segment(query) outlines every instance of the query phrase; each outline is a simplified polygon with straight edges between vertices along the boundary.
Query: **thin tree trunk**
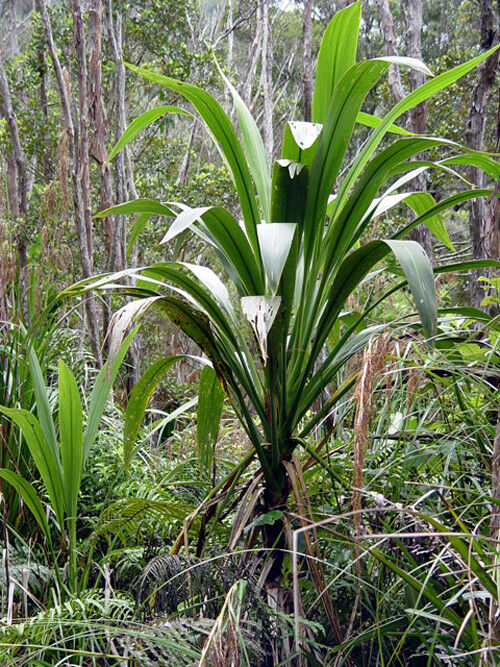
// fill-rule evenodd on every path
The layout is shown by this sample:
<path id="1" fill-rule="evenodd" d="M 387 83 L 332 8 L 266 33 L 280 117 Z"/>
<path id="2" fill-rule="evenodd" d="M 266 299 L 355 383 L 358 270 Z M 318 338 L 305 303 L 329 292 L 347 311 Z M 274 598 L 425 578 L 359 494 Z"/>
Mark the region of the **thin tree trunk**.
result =
<path id="1" fill-rule="evenodd" d="M 107 29 L 110 41 L 115 71 L 115 134 L 117 139 L 121 136 L 126 127 L 125 96 L 125 69 L 122 56 L 122 19 L 120 14 L 114 15 L 111 0 L 106 1 L 106 13 Z M 125 230 L 125 220 L 123 216 L 115 216 L 109 266 L 111 270 L 117 271 L 123 269 L 126 261 L 124 244 Z M 115 173 L 115 180 L 116 200 L 122 202 L 127 200 L 127 181 L 125 155 L 127 148 L 123 148 L 114 159 Z"/>
<path id="2" fill-rule="evenodd" d="M 9 11 L 10 25 L 9 33 L 10 45 L 10 49 L 12 56 L 17 56 L 19 53 L 18 35 L 17 24 L 17 0 L 10 0 L 9 6 L 10 12 Z"/>
<path id="3" fill-rule="evenodd" d="M 47 146 L 47 129 L 49 124 L 47 91 L 46 78 L 46 60 L 44 50 L 41 48 L 37 48 L 37 60 L 39 79 L 39 92 L 40 104 L 45 124 L 41 129 L 43 146 Z M 42 161 L 43 167 L 44 181 L 47 185 L 52 179 L 54 174 L 48 157 L 46 153 L 44 153 Z"/>
<path id="4" fill-rule="evenodd" d="M 303 112 L 305 121 L 310 122 L 312 118 L 313 79 L 312 70 L 312 14 L 313 0 L 304 0 L 303 21 L 303 40 L 304 44 L 303 57 L 303 71 L 302 75 L 303 93 Z"/>
<path id="5" fill-rule="evenodd" d="M 242 97 L 251 111 L 252 93 L 253 84 L 254 82 L 260 53 L 262 46 L 263 26 L 262 22 L 259 18 L 260 4 L 257 5 L 256 22 L 256 28 L 255 35 L 249 50 L 248 56 L 245 63 L 244 72 L 247 73 L 242 86 L 241 93 Z M 258 0 L 259 4 L 262 0 Z"/>
<path id="6" fill-rule="evenodd" d="M 89 140 L 88 132 L 89 123 L 88 78 L 86 55 L 86 42 L 80 0 L 72 0 L 73 30 L 77 67 L 78 112 L 76 108 L 76 100 L 71 98 L 74 126 L 77 130 L 78 142 L 77 146 L 78 154 L 78 172 L 77 176 L 80 182 L 80 188 L 83 206 L 84 226 L 87 243 L 87 251 L 91 272 L 93 268 L 93 255 L 92 220 L 90 198 L 90 173 Z"/>
<path id="7" fill-rule="evenodd" d="M 106 135 L 102 86 L 102 47 L 103 13 L 102 0 L 94 0 L 93 4 L 89 11 L 88 19 L 89 31 L 89 75 L 88 79 L 89 87 L 89 118 L 91 131 L 89 148 L 90 154 L 97 164 L 99 183 L 99 197 L 101 209 L 109 208 L 113 203 L 113 178 L 110 166 L 107 161 L 108 157 L 106 146 Z M 111 245 L 114 220 L 112 216 L 103 219 L 103 226 L 107 255 L 109 256 Z"/>
<path id="8" fill-rule="evenodd" d="M 111 46 L 113 59 L 115 66 L 115 128 L 116 138 L 122 135 L 127 125 L 126 102 L 126 73 L 123 61 L 123 24 L 121 12 L 114 14 L 111 0 L 106 0 L 106 26 Z M 124 147 L 115 158 L 115 188 L 117 201 L 121 202 L 137 198 L 132 164 L 128 148 Z M 125 267 L 127 262 L 126 250 L 127 248 L 126 221 L 123 216 L 115 216 L 112 246 L 110 258 L 114 267 Z M 140 377 L 140 359 L 138 342 L 136 337 L 129 348 L 127 358 L 129 369 L 127 380 L 127 388 L 128 394 Z M 136 267 L 138 254 L 136 243 L 132 252 L 131 265 Z"/>
<path id="9" fill-rule="evenodd" d="M 389 5 L 389 0 L 376 0 L 376 4 L 378 9 L 379 19 L 381 31 L 384 39 L 386 54 L 389 56 L 398 56 L 396 36 L 395 38 L 393 17 Z M 393 64 L 389 67 L 388 76 L 388 81 L 390 89 L 396 103 L 402 100 L 404 96 L 404 91 L 401 80 L 399 67 Z"/>
<path id="10" fill-rule="evenodd" d="M 81 163 L 80 159 L 85 159 L 85 150 L 81 151 L 79 146 L 78 125 L 73 120 L 69 77 L 63 71 L 53 38 L 52 28 L 46 5 L 44 0 L 35 0 L 40 16 L 45 39 L 54 70 L 60 99 L 62 123 L 68 139 L 70 169 L 72 181 L 74 216 L 79 248 L 79 254 L 82 273 L 84 278 L 90 278 L 93 274 L 91 249 L 89 245 L 89 227 L 87 222 L 90 212 L 87 193 L 82 193 L 82 183 L 85 188 L 85 171 L 89 166 Z M 101 365 L 101 358 L 97 312 L 93 294 L 88 294 L 85 300 L 85 309 L 87 318 L 91 348 L 98 365 Z M 75 37 L 78 33 L 78 20 L 79 8 L 76 0 L 73 0 L 73 13 Z M 84 43 L 80 34 L 77 49 L 77 60 L 81 59 L 84 52 Z M 86 82 L 86 72 L 81 71 L 79 62 L 79 79 Z M 74 114 L 78 113 L 73 104 Z"/>
<path id="11" fill-rule="evenodd" d="M 190 164 L 191 152 L 194 141 L 197 125 L 196 127 L 196 120 L 193 124 L 190 134 L 187 147 L 185 153 L 182 164 L 175 182 L 176 187 L 177 186 L 182 184 L 186 181 L 189 169 Z"/>
<path id="12" fill-rule="evenodd" d="M 402 4 L 406 27 L 405 33 L 406 55 L 422 60 L 421 36 L 423 20 L 422 11 L 422 0 L 404 0 Z M 423 102 L 409 111 L 407 127 L 410 131 L 419 134 L 425 134 L 428 108 L 427 102 Z M 422 245 L 433 265 L 436 264 L 430 231 L 426 226 L 420 225 L 411 232 L 410 236 Z M 411 69 L 408 74 L 411 92 L 425 83 L 425 75 L 418 71 Z M 427 190 L 425 174 L 421 174 L 413 182 L 416 186 L 416 190 L 423 192 Z M 416 156 L 417 160 L 422 156 Z"/>
<path id="13" fill-rule="evenodd" d="M 466 143 L 468 147 L 477 150 L 482 150 L 484 146 L 484 138 L 488 104 L 491 90 L 495 77 L 499 59 L 498 51 L 478 66 L 474 85 L 471 96 L 471 104 L 469 110 L 466 129 Z M 471 239 L 472 255 L 474 259 L 481 259 L 498 257 L 498 206 L 496 202 L 492 204 L 488 213 L 487 201 L 478 198 L 471 201 L 469 211 L 469 227 Z M 484 51 L 488 49 L 498 40 L 498 34 L 494 29 L 493 0 L 480 0 L 481 22 L 481 46 Z M 483 269 L 479 274 L 475 272 L 471 277 L 470 284 L 470 300 L 472 306 L 479 308 L 484 296 L 484 292 L 477 280 L 478 275 L 489 273 Z M 468 179 L 480 189 L 484 184 L 484 173 L 480 170 L 470 166 L 468 170 Z"/>

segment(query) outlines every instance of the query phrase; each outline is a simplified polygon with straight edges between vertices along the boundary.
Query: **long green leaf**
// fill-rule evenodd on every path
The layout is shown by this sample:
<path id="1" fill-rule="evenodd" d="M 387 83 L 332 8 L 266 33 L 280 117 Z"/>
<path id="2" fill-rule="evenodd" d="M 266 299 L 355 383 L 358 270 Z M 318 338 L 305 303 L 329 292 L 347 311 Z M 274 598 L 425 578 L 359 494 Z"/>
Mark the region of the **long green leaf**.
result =
<path id="1" fill-rule="evenodd" d="M 367 61 L 351 67 L 337 86 L 326 116 L 319 142 L 311 168 L 309 187 L 307 197 L 304 236 L 306 264 L 311 256 L 314 242 L 319 243 L 319 235 L 323 230 L 324 218 L 329 197 L 343 161 L 355 124 L 357 115 L 367 94 L 388 68 L 389 64 L 381 61 Z"/>
<path id="2" fill-rule="evenodd" d="M 197 436 L 198 460 L 201 471 L 208 477 L 211 472 L 214 450 L 219 430 L 225 394 L 217 375 L 211 367 L 207 366 L 202 371 L 199 383 L 197 414 Z"/>
<path id="3" fill-rule="evenodd" d="M 264 288 L 264 282 L 261 270 L 244 232 L 230 213 L 221 207 L 206 207 L 193 209 L 186 207 L 176 218 L 169 231 L 162 241 L 163 244 L 171 240 L 178 234 L 188 228 L 193 228 L 199 220 L 205 225 L 204 231 L 216 249 L 230 275 L 235 281 L 241 293 L 246 295 L 260 293 Z"/>
<path id="4" fill-rule="evenodd" d="M 148 212 L 149 213 L 142 213 L 138 215 L 134 223 L 131 231 L 129 237 L 127 245 L 127 256 L 130 256 L 134 245 L 136 242 L 138 237 L 151 218 L 153 214 Z"/>
<path id="5" fill-rule="evenodd" d="M 138 328 L 136 327 L 124 340 L 120 346 L 116 355 L 111 361 L 107 361 L 97 376 L 91 396 L 89 406 L 87 427 L 83 437 L 83 466 L 88 458 L 92 444 L 97 434 L 98 427 L 118 371 Z"/>
<path id="6" fill-rule="evenodd" d="M 74 377 L 63 361 L 59 359 L 59 420 L 61 455 L 62 468 L 67 516 L 72 520 L 76 519 L 78 497 L 81 481 L 83 462 L 83 438 L 81 397 Z"/>
<path id="7" fill-rule="evenodd" d="M 260 200 L 265 220 L 270 221 L 270 210 L 271 188 L 270 170 L 263 140 L 260 132 L 255 121 L 246 105 L 234 86 L 231 83 L 219 67 L 220 74 L 231 93 L 238 117 L 243 144 L 251 173 L 253 177 Z"/>
<path id="8" fill-rule="evenodd" d="M 415 192 L 405 199 L 405 203 L 412 209 L 417 216 L 421 216 L 437 204 L 432 195 L 427 192 Z M 438 213 L 426 219 L 426 225 L 433 235 L 447 247 L 453 253 L 455 249 L 450 239 L 441 215 Z"/>
<path id="9" fill-rule="evenodd" d="M 323 35 L 317 60 L 315 83 L 312 106 L 312 121 L 322 124 L 326 119 L 333 91 L 348 69 L 354 65 L 356 59 L 356 55 L 361 14 L 361 2 L 358 1 L 337 12 L 331 20 Z"/>
<path id="10" fill-rule="evenodd" d="M 387 113 L 382 122 L 373 132 L 354 162 L 351 168 L 343 181 L 338 193 L 338 201 L 339 207 L 343 205 L 348 192 L 358 177 L 362 172 L 366 164 L 380 143 L 392 124 L 405 113 L 454 83 L 467 74 L 485 60 L 500 47 L 500 43 L 488 51 L 462 64 L 431 79 L 410 93 Z"/>
<path id="11" fill-rule="evenodd" d="M 59 460 L 59 454 L 57 441 L 55 427 L 46 384 L 37 355 L 32 345 L 29 351 L 29 364 L 31 377 L 35 396 L 37 415 L 43 432 L 47 442 L 51 449 L 56 460 Z"/>
<path id="12" fill-rule="evenodd" d="M 429 258 L 420 244 L 414 241 L 386 240 L 385 242 L 396 257 L 403 270 L 420 316 L 424 331 L 427 337 L 431 338 L 435 335 L 437 326 L 437 307 L 433 271 Z"/>
<path id="13" fill-rule="evenodd" d="M 382 122 L 381 118 L 365 112 L 359 112 L 357 117 L 356 122 L 367 127 L 374 128 L 378 127 Z M 399 135 L 404 136 L 410 136 L 413 134 L 405 129 L 395 125 L 390 125 L 388 132 Z"/>
<path id="14" fill-rule="evenodd" d="M 142 376 L 134 387 L 130 395 L 125 415 L 123 446 L 124 467 L 128 468 L 145 411 L 151 397 L 159 382 L 173 365 L 183 357 L 179 356 L 166 357 L 151 365 Z"/>

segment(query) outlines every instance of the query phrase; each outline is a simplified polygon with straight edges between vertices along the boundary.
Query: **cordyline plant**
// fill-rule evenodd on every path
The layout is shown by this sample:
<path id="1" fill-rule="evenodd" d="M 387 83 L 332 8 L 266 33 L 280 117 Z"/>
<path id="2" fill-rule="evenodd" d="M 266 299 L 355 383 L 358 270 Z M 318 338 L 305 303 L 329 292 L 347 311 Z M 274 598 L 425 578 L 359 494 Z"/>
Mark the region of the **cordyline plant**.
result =
<path id="1" fill-rule="evenodd" d="M 313 122 L 287 122 L 280 157 L 270 168 L 257 125 L 233 86 L 223 77 L 232 94 L 239 121 L 241 143 L 231 121 L 216 100 L 203 89 L 130 65 L 131 70 L 189 100 L 201 117 L 232 174 L 239 199 L 242 223 L 218 205 L 196 208 L 141 199 L 114 207 L 98 215 L 140 213 L 132 233 L 132 242 L 152 215 L 175 217 L 162 242 L 166 244 L 193 232 L 214 250 L 227 275 L 222 279 L 208 267 L 183 262 L 159 263 L 135 271 L 135 286 L 122 288 L 139 298 L 123 307 L 115 317 L 114 334 L 118 339 L 130 323 L 154 305 L 198 345 L 208 358 L 246 432 L 261 466 L 265 512 L 284 507 L 292 487 L 286 466 L 296 449 L 354 384 L 354 377 L 336 381 L 347 361 L 383 327 L 366 327 L 366 315 L 384 299 L 373 300 L 363 311 L 347 317 L 350 296 L 376 276 L 374 270 L 390 252 L 397 258 L 401 279 L 384 296 L 406 285 L 412 292 L 425 336 L 433 338 L 438 316 L 432 266 L 420 244 L 404 238 L 419 224 L 426 224 L 441 241 L 451 246 L 440 214 L 448 208 L 474 198 L 492 194 L 489 190 L 465 190 L 436 204 L 430 194 L 404 190 L 404 186 L 425 169 L 434 168 L 454 173 L 453 165 L 473 164 L 497 179 L 499 172 L 498 164 L 486 155 L 472 152 L 446 139 L 412 135 L 392 124 L 405 113 L 464 76 L 490 55 L 491 51 L 434 78 L 422 62 L 410 58 L 386 57 L 355 63 L 361 10 L 359 1 L 335 14 L 324 35 L 318 58 L 313 104 Z M 366 96 L 383 77 L 392 63 L 420 70 L 432 78 L 393 107 L 382 120 L 361 111 Z M 171 358 L 152 367 L 131 398 L 126 428 L 126 456 L 130 453 L 148 397 L 162 372 L 175 360 Z M 388 239 L 363 242 L 364 234 L 377 216 L 403 201 L 415 212 L 416 218 Z M 135 120 L 112 151 L 113 155 L 150 122 L 175 108 L 164 107 L 150 111 Z M 265 547 L 283 546 L 281 521 L 262 525 Z M 346 159 L 357 122 L 372 129 L 351 162 Z M 335 382 L 334 391 L 320 409 L 312 410 L 327 385 Z M 437 149 L 443 152 L 440 161 L 425 160 L 422 155 Z M 94 289 L 110 282 L 109 275 L 84 288 Z M 238 297 L 232 299 L 225 283 L 230 280 Z M 389 134 L 398 135 L 394 141 L 381 143 Z M 279 577 L 279 566 L 269 576 Z M 116 282 L 123 272 L 110 277 Z"/>

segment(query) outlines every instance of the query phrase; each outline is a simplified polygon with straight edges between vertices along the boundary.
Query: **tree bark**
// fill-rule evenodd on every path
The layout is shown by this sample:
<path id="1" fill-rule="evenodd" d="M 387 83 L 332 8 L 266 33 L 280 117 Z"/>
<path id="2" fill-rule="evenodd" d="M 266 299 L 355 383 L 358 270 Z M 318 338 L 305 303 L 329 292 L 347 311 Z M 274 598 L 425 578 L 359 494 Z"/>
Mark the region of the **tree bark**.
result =
<path id="1" fill-rule="evenodd" d="M 487 110 L 491 88 L 495 79 L 499 58 L 498 51 L 478 66 L 474 85 L 472 91 L 466 129 L 466 143 L 468 147 L 477 150 L 483 150 Z M 469 226 L 471 241 L 472 258 L 477 259 L 494 258 L 499 256 L 498 241 L 498 205 L 496 201 L 491 202 L 489 210 L 485 199 L 476 199 L 471 201 L 469 209 Z M 498 39 L 498 34 L 494 29 L 493 0 L 480 0 L 481 22 L 481 39 L 480 43 L 483 50 L 489 49 Z M 489 274 L 484 269 L 479 272 L 475 272 L 471 277 L 469 290 L 471 305 L 479 309 L 484 293 L 476 277 Z M 484 173 L 480 170 L 470 166 L 468 170 L 468 178 L 477 188 L 482 188 L 484 184 Z"/>
<path id="2" fill-rule="evenodd" d="M 121 12 L 114 14 L 111 0 L 106 0 L 106 26 L 111 46 L 113 59 L 115 66 L 115 107 L 116 111 L 115 132 L 117 140 L 123 133 L 127 125 L 126 100 L 126 71 L 123 62 L 123 22 Z M 124 147 L 115 158 L 115 184 L 116 200 L 122 202 L 137 198 L 132 164 L 128 148 Z M 126 253 L 127 249 L 126 221 L 124 216 L 115 216 L 110 264 L 116 271 L 120 267 L 125 268 L 127 261 Z M 129 368 L 127 379 L 127 388 L 128 394 L 140 377 L 140 360 L 137 336 L 130 346 L 127 356 Z M 131 263 L 133 267 L 137 265 L 138 250 L 136 243 L 132 252 Z"/>
<path id="3" fill-rule="evenodd" d="M 303 112 L 305 121 L 310 122 L 312 118 L 313 81 L 312 68 L 312 14 L 313 0 L 304 0 L 303 21 L 303 40 L 304 44 L 303 57 L 303 72 L 302 76 L 303 90 Z"/>
<path id="4" fill-rule="evenodd" d="M 262 46 L 263 24 L 259 17 L 260 5 L 261 0 L 258 1 L 256 16 L 256 28 L 255 35 L 249 50 L 248 56 L 245 63 L 244 72 L 247 73 L 242 86 L 241 95 L 247 105 L 251 111 L 252 95 L 252 89 L 255 78 L 260 53 Z"/>
<path id="5" fill-rule="evenodd" d="M 405 33 L 406 55 L 422 60 L 421 36 L 423 19 L 422 12 L 422 0 L 404 0 L 402 4 L 406 28 Z M 428 108 L 427 102 L 423 102 L 410 110 L 406 127 L 412 132 L 418 134 L 425 134 Z M 420 225 L 411 232 L 410 237 L 422 245 L 434 267 L 436 263 L 430 232 L 426 226 Z M 408 75 L 411 92 L 425 83 L 425 74 L 410 68 Z M 425 174 L 421 174 L 413 182 L 416 186 L 416 190 L 423 192 L 427 190 Z M 417 160 L 423 156 L 416 156 Z"/>
<path id="6" fill-rule="evenodd" d="M 106 135 L 102 86 L 102 47 L 103 13 L 102 0 L 94 0 L 88 14 L 89 40 L 88 56 L 89 62 L 89 74 L 88 78 L 89 88 L 89 119 L 91 131 L 89 149 L 90 155 L 97 164 L 98 172 L 100 209 L 106 209 L 113 205 L 113 178 L 110 166 L 107 161 L 108 157 L 106 146 Z M 107 256 L 109 256 L 111 247 L 114 222 L 114 216 L 103 218 L 103 227 Z"/>
<path id="7" fill-rule="evenodd" d="M 393 17 L 389 5 L 389 0 L 376 0 L 376 4 L 378 9 L 380 27 L 384 39 L 385 45 L 386 55 L 391 56 L 397 56 L 398 54 L 396 37 L 395 37 Z M 404 96 L 404 91 L 401 80 L 399 67 L 393 64 L 389 67 L 388 76 L 388 81 L 390 89 L 396 103 L 402 100 Z"/>
<path id="8" fill-rule="evenodd" d="M 115 135 L 117 140 L 126 128 L 125 85 L 126 79 L 125 68 L 123 64 L 122 47 L 122 18 L 120 12 L 115 16 L 113 12 L 111 0 L 106 1 L 106 25 L 111 47 L 113 60 L 115 67 Z M 122 269 L 125 265 L 126 259 L 126 239 L 125 220 L 123 216 L 115 216 L 109 266 L 111 270 L 117 271 Z M 116 157 L 114 161 L 115 171 L 115 182 L 116 200 L 120 202 L 127 201 L 128 197 L 127 186 L 127 171 L 126 156 L 129 150 L 125 147 Z"/>

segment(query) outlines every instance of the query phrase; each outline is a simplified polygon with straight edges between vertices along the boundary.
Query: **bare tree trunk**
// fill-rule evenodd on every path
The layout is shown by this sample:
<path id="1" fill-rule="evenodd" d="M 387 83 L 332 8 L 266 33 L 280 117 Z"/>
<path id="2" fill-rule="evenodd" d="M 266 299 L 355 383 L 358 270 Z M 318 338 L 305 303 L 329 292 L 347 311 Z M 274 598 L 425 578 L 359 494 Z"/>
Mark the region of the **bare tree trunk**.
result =
<path id="1" fill-rule="evenodd" d="M 273 65 L 272 48 L 272 32 L 269 14 L 269 0 L 263 0 L 261 7 L 261 18 L 263 26 L 262 33 L 261 78 L 261 82 L 263 93 L 263 138 L 269 162 L 272 162 L 274 149 L 273 126 L 272 74 Z"/>
<path id="2" fill-rule="evenodd" d="M 481 63 L 476 70 L 476 77 L 471 96 L 471 103 L 468 115 L 466 130 L 466 145 L 475 150 L 482 150 L 484 146 L 484 136 L 487 113 L 487 107 L 499 60 L 498 51 L 489 58 Z M 482 199 L 475 199 L 470 202 L 469 215 L 469 228 L 471 237 L 472 255 L 474 259 L 482 259 L 498 256 L 498 206 L 496 202 L 491 205 L 490 212 L 487 211 L 487 203 Z M 484 51 L 488 49 L 498 40 L 498 34 L 493 28 L 494 21 L 493 0 L 480 0 L 481 22 L 481 46 Z M 472 275 L 470 282 L 470 298 L 472 306 L 479 308 L 485 294 L 477 280 L 477 275 Z M 484 175 L 481 170 L 471 167 L 467 170 L 469 179 L 478 189 L 484 186 Z M 487 271 L 481 269 L 481 274 L 486 275 Z"/>
<path id="3" fill-rule="evenodd" d="M 259 19 L 260 3 L 263 0 L 258 0 L 257 11 L 256 28 L 255 35 L 249 50 L 248 56 L 245 63 L 244 72 L 247 72 L 242 86 L 241 93 L 242 97 L 251 111 L 252 93 L 252 89 L 255 78 L 260 52 L 262 47 L 263 27 L 263 23 Z"/>
<path id="4" fill-rule="evenodd" d="M 313 0 L 304 0 L 303 21 L 303 40 L 304 44 L 303 57 L 303 71 L 302 75 L 303 91 L 303 112 L 305 121 L 310 122 L 312 118 L 313 79 L 312 70 L 312 14 Z"/>
<path id="5" fill-rule="evenodd" d="M 403 0 L 402 4 L 406 27 L 405 35 L 406 49 L 406 55 L 422 60 L 421 37 L 423 19 L 422 14 L 422 0 Z M 423 102 L 410 110 L 407 126 L 410 131 L 419 134 L 425 134 L 428 108 L 427 102 Z M 430 231 L 426 226 L 420 225 L 412 231 L 410 236 L 423 246 L 433 265 L 436 265 Z M 408 75 L 412 92 L 425 82 L 425 75 L 418 71 L 411 69 Z M 425 175 L 421 174 L 413 181 L 416 185 L 416 189 L 423 192 L 427 190 Z"/>
<path id="6" fill-rule="evenodd" d="M 106 1 L 106 13 L 107 29 L 111 45 L 113 61 L 115 66 L 115 134 L 117 140 L 124 131 L 126 127 L 125 94 L 125 68 L 123 64 L 122 49 L 122 18 L 120 12 L 115 16 L 113 12 L 111 0 Z M 115 220 L 109 265 L 111 270 L 121 270 L 125 265 L 125 220 L 123 216 L 116 216 Z M 128 148 L 124 148 L 116 157 L 114 162 L 115 174 L 116 201 L 122 202 L 128 200 L 126 166 L 125 155 Z"/>
<path id="7" fill-rule="evenodd" d="M 78 170 L 77 176 L 79 180 L 83 207 L 84 227 L 86 237 L 88 258 L 92 271 L 93 258 L 92 220 L 90 198 L 90 173 L 89 140 L 88 132 L 89 124 L 88 114 L 89 104 L 87 95 L 88 91 L 88 77 L 86 57 L 86 42 L 80 0 L 72 0 L 73 30 L 77 67 L 78 112 L 76 108 L 76 100 L 72 97 L 71 102 L 74 126 L 77 130 Z"/>
<path id="8" fill-rule="evenodd" d="M 47 137 L 46 127 L 47 129 L 49 121 L 48 112 L 48 104 L 46 78 L 46 60 L 44 50 L 41 48 L 37 48 L 37 53 L 39 81 L 39 92 L 40 104 L 45 123 L 45 125 L 42 129 L 42 140 L 45 147 L 47 143 L 46 135 Z M 47 184 L 53 179 L 53 170 L 47 155 L 45 154 L 42 161 L 43 166 L 44 182 Z"/>
<path id="9" fill-rule="evenodd" d="M 106 26 L 111 45 L 115 70 L 115 98 L 115 131 L 117 139 L 125 130 L 127 125 L 126 102 L 126 72 L 123 63 L 123 26 L 121 13 L 113 14 L 112 0 L 106 0 Z M 115 158 L 115 184 L 117 201 L 121 202 L 137 198 L 132 165 L 128 148 L 124 147 Z M 113 267 L 125 267 L 127 262 L 126 249 L 127 249 L 126 222 L 124 216 L 115 216 L 111 254 L 110 259 L 113 263 Z M 127 380 L 127 388 L 128 394 L 140 377 L 140 360 L 137 339 L 132 342 L 127 355 L 129 370 Z M 137 244 L 134 245 L 131 261 L 133 267 L 137 265 Z"/>
<path id="10" fill-rule="evenodd" d="M 182 184 L 186 181 L 189 169 L 190 164 L 191 152 L 195 137 L 196 133 L 196 121 L 194 121 L 190 134 L 187 147 L 185 153 L 182 164 L 175 182 L 176 187 L 177 186 Z"/>
<path id="11" fill-rule="evenodd" d="M 94 0 L 93 4 L 89 11 L 88 23 L 89 27 L 89 75 L 88 79 L 89 87 L 89 117 L 91 132 L 89 149 L 91 156 L 97 162 L 99 183 L 99 196 L 101 209 L 109 208 L 113 203 L 113 178 L 110 166 L 107 162 L 108 156 L 106 146 L 106 134 L 104 114 L 104 106 L 102 88 L 102 47 L 103 13 L 102 0 Z M 111 246 L 114 220 L 112 216 L 103 219 L 103 226 L 107 253 L 109 257 Z"/>
<path id="12" fill-rule="evenodd" d="M 35 0 L 40 16 L 45 39 L 54 70 L 60 99 L 63 127 L 67 135 L 69 147 L 69 158 L 72 183 L 74 213 L 79 249 L 80 264 L 84 278 L 90 278 L 93 274 L 91 247 L 89 243 L 90 230 L 88 220 L 90 213 L 88 192 L 83 192 L 81 187 L 85 188 L 88 171 L 88 146 L 82 150 L 79 145 L 79 124 L 74 122 L 72 113 L 71 92 L 69 78 L 63 71 L 53 38 L 52 28 L 44 0 Z M 97 312 L 93 294 L 88 294 L 85 300 L 85 307 L 92 351 L 98 364 L 101 365 L 101 358 Z M 81 17 L 77 0 L 73 0 L 73 15 L 77 54 L 80 88 L 86 80 L 86 68 L 84 58 L 84 51 L 85 47 L 79 24 Z M 77 111 L 73 103 L 73 111 L 77 116 Z M 78 95 L 84 95 L 84 90 L 80 90 Z M 86 123 L 87 113 L 85 109 L 84 116 Z M 84 101 L 80 98 L 80 108 Z"/>
<path id="13" fill-rule="evenodd" d="M 386 53 L 389 56 L 398 56 L 396 37 L 395 37 L 393 17 L 389 5 L 389 0 L 376 0 L 376 4 L 378 9 L 380 26 L 384 40 Z M 396 103 L 402 100 L 404 96 L 404 91 L 401 80 L 399 67 L 393 64 L 389 67 L 388 78 L 389 87 Z"/>
<path id="14" fill-rule="evenodd" d="M 21 293 L 21 304 L 25 320 L 27 317 L 27 300 L 28 278 L 27 273 L 28 257 L 27 238 L 24 226 L 27 212 L 27 192 L 28 186 L 27 161 L 22 146 L 19 135 L 17 120 L 12 104 L 9 85 L 3 63 L 2 55 L 0 53 L 0 95 L 2 99 L 2 107 L 1 112 L 7 122 L 12 148 L 12 156 L 8 161 L 8 192 L 11 215 L 17 222 L 17 229 L 16 233 L 19 262 L 19 277 Z"/>
<path id="15" fill-rule="evenodd" d="M 10 12 L 9 11 L 10 25 L 9 33 L 10 45 L 10 51 L 13 56 L 17 56 L 19 53 L 18 35 L 17 24 L 17 0 L 10 0 L 9 6 Z"/>

